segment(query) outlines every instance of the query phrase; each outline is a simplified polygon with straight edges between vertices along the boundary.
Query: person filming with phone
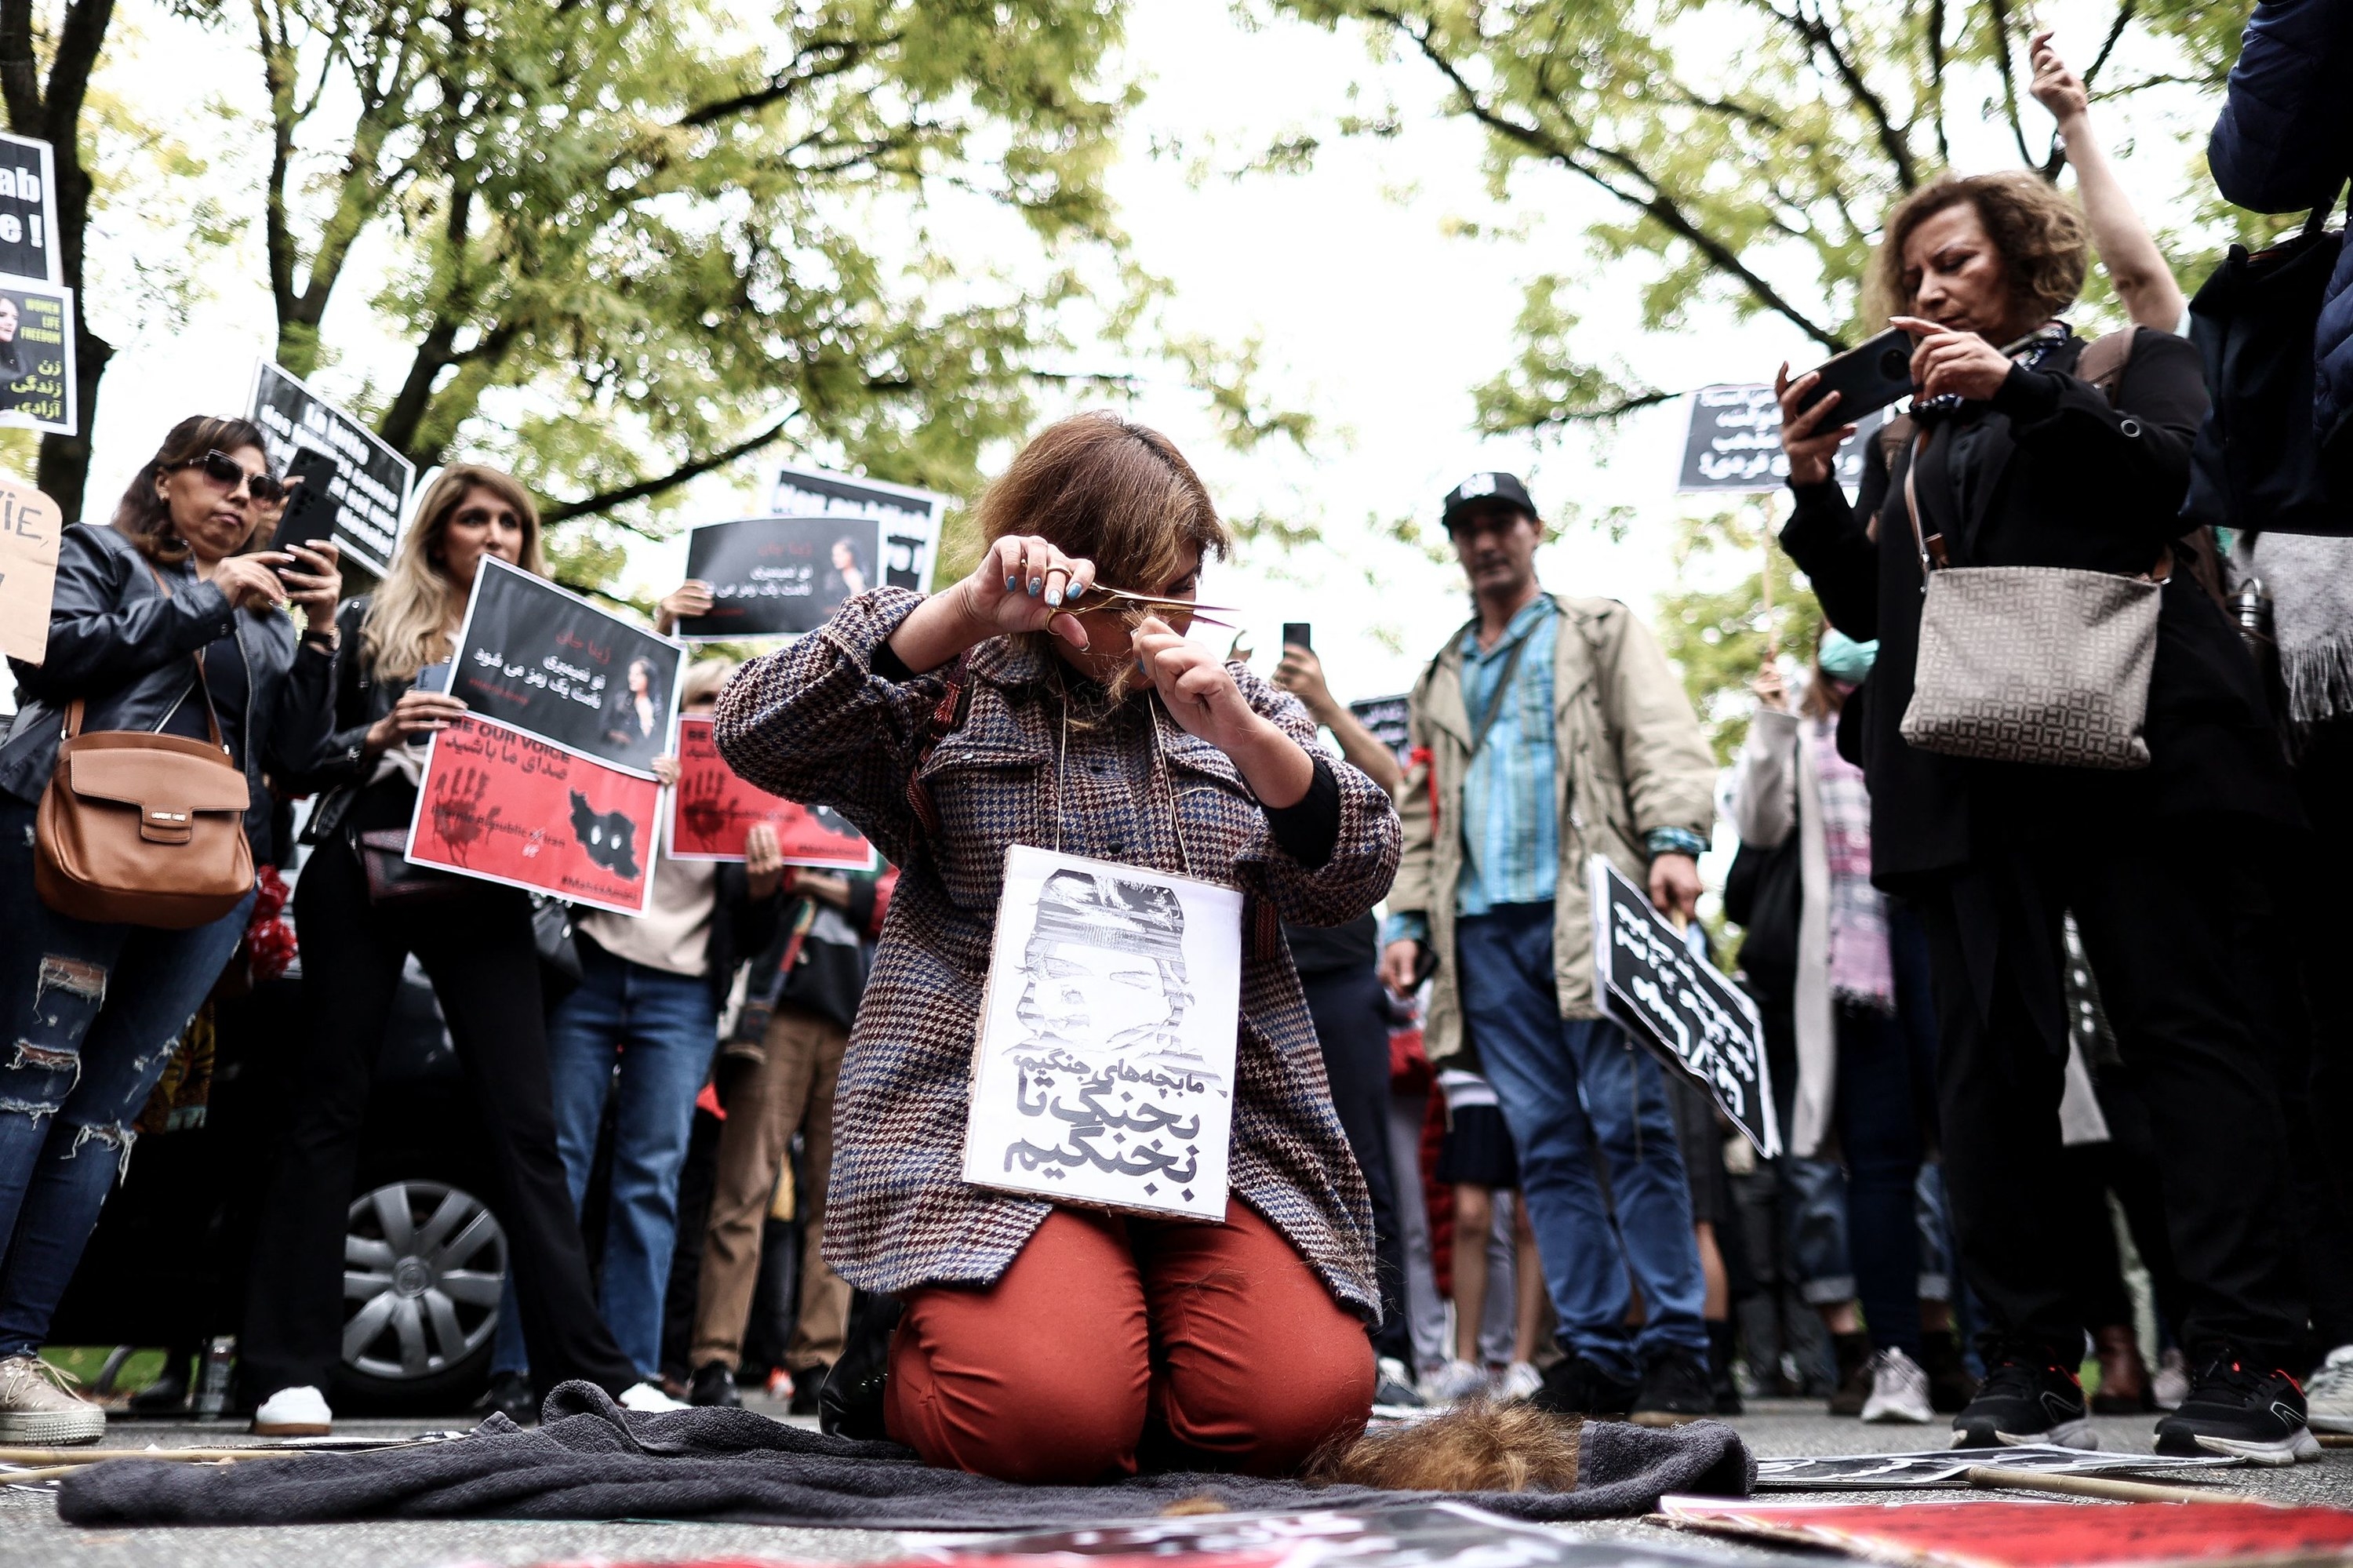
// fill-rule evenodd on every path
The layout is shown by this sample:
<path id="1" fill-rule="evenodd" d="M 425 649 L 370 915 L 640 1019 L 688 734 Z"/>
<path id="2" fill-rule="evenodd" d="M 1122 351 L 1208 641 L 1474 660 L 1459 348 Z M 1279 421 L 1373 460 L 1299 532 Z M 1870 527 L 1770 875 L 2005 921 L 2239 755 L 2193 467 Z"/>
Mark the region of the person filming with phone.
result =
<path id="1" fill-rule="evenodd" d="M 1834 482 L 1831 461 L 1865 408 L 1843 395 L 1814 396 L 1831 366 L 1778 382 L 1796 510 L 1781 538 L 1839 631 L 1881 645 L 1873 672 L 1842 714 L 1841 749 L 1867 771 L 1874 883 L 1918 902 L 1927 928 L 1939 1024 L 1939 1097 L 1946 1176 L 1964 1265 L 1987 1309 L 1986 1383 L 1956 1421 L 1957 1441 L 2089 1443 L 2065 1260 L 2071 1242 L 2053 1205 L 2065 1042 L 2062 915 L 2073 912 L 2123 1052 L 2143 1075 L 2168 1171 L 2168 1225 L 2188 1298 L 2181 1325 L 2196 1379 L 2189 1402 L 2157 1424 L 2158 1451 L 2284 1464 L 2318 1456 L 2288 1363 L 2302 1317 L 2286 1244 L 2281 1110 L 2248 1024 L 2232 952 L 2250 887 L 2245 844 L 2294 842 L 2302 827 L 2253 666 L 2219 604 L 2176 567 L 2190 445 L 2207 407 L 2197 352 L 2184 340 L 2142 327 L 2085 342 L 2055 317 L 2074 303 L 2089 262 L 2084 219 L 2068 196 L 2023 172 L 1937 178 L 1895 205 L 1868 272 L 1866 313 L 1909 336 L 1912 407 L 1869 446 L 1856 503 Z"/>

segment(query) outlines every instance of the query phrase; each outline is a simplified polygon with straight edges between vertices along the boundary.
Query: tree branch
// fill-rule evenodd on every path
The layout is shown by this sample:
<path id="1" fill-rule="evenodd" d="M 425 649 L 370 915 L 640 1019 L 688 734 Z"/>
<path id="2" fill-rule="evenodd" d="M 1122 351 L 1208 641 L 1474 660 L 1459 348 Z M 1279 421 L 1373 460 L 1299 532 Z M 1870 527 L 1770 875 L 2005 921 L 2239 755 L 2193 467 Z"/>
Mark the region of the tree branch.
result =
<path id="1" fill-rule="evenodd" d="M 607 490 L 578 502 L 555 503 L 543 511 L 543 522 L 550 525 L 577 517 L 596 514 L 634 501 L 649 498 L 720 468 L 776 441 L 797 415 L 797 410 L 782 417 L 762 431 L 719 450 L 681 464 L 667 474 Z"/>

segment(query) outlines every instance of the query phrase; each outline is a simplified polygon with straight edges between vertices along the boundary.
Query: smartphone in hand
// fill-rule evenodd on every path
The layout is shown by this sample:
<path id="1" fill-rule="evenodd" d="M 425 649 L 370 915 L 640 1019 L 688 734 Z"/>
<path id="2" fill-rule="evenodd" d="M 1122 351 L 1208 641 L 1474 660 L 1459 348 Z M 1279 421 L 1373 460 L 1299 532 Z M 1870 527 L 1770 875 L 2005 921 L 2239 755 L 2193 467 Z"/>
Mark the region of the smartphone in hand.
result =
<path id="1" fill-rule="evenodd" d="M 1910 365 L 1915 344 L 1911 335 L 1899 328 L 1892 328 L 1861 344 L 1831 358 L 1813 369 L 1820 378 L 1808 392 L 1799 407 L 1809 408 L 1833 391 L 1841 395 L 1829 418 L 1836 424 L 1851 423 L 1912 393 Z"/>
<path id="2" fill-rule="evenodd" d="M 1296 646 L 1312 651 L 1311 623 L 1283 623 L 1282 640 L 1283 646 Z"/>
<path id="3" fill-rule="evenodd" d="M 331 482 L 340 471 L 338 459 L 312 448 L 300 448 L 290 464 L 287 478 L 290 489 L 272 540 L 271 548 L 283 553 L 291 546 L 332 538 L 342 503 L 328 493 Z"/>

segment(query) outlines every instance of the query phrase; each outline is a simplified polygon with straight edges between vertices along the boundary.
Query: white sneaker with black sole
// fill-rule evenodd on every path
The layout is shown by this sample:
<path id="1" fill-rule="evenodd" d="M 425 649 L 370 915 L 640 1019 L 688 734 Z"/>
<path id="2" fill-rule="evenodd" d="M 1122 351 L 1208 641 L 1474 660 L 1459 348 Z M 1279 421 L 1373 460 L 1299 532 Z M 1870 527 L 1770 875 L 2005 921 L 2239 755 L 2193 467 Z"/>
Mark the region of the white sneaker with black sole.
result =
<path id="1" fill-rule="evenodd" d="M 2312 1374 L 2304 1386 L 2308 1425 L 2315 1431 L 2346 1434 L 2353 1432 L 2353 1343 L 2332 1349 L 2322 1367 Z"/>
<path id="2" fill-rule="evenodd" d="M 1485 1369 L 1471 1361 L 1456 1359 L 1449 1361 L 1431 1374 L 1425 1382 L 1420 1391 L 1426 1403 L 1432 1405 L 1451 1405 L 1488 1392 L 1491 1381 Z"/>
<path id="3" fill-rule="evenodd" d="M 641 1382 L 628 1387 L 618 1395 L 616 1402 L 625 1409 L 638 1413 L 663 1413 L 691 1408 L 687 1403 L 672 1397 L 657 1385 L 649 1382 Z"/>
<path id="4" fill-rule="evenodd" d="M 1864 1423 L 1927 1424 L 1935 1419 L 1926 1372 L 1900 1348 L 1892 1347 L 1877 1352 L 1871 1364 L 1873 1385 L 1860 1415 Z"/>
<path id="5" fill-rule="evenodd" d="M 1529 1361 L 1514 1361 L 1510 1364 L 1495 1388 L 1495 1397 L 1503 1402 L 1528 1399 L 1544 1387 L 1543 1374 Z"/>
<path id="6" fill-rule="evenodd" d="M 72 1392 L 72 1377 L 35 1355 L 21 1355 L 0 1360 L 0 1441 L 39 1446 L 81 1444 L 102 1437 L 106 1425 L 105 1412 Z"/>
<path id="7" fill-rule="evenodd" d="M 332 1410 L 319 1389 L 311 1385 L 298 1385 L 276 1391 L 257 1408 L 249 1428 L 253 1435 L 268 1436 L 322 1436 L 332 1435 Z"/>

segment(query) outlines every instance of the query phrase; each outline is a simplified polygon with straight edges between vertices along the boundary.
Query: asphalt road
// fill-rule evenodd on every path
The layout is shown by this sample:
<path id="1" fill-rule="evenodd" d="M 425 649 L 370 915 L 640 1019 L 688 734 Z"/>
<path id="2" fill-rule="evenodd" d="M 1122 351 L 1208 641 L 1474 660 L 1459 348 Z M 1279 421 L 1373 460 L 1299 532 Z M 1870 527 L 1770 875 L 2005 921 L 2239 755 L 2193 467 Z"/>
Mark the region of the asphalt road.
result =
<path id="1" fill-rule="evenodd" d="M 68 1564 L 84 1568 L 436 1568 L 464 1564 L 670 1563 L 700 1558 L 854 1563 L 898 1556 L 923 1538 L 888 1532 L 674 1523 L 404 1522 L 258 1529 L 83 1531 L 60 1524 L 48 1489 L 0 1488 L 0 1567 Z M 1760 1402 L 1732 1423 L 1760 1456 L 1890 1452 L 1942 1446 L 1946 1428 L 1878 1426 L 1829 1418 L 1810 1403 Z M 2353 1449 L 2337 1449 L 2292 1470 L 2232 1470 L 2213 1476 L 2263 1498 L 2353 1507 Z M 106 1446 L 227 1446 L 241 1440 L 233 1426 L 117 1422 Z M 1622 1540 L 1696 1542 L 1637 1520 L 1560 1528 L 1567 1534 Z M 2147 1451 L 2150 1419 L 2099 1419 L 2104 1448 Z M 401 1436 L 430 1426 L 465 1425 L 450 1422 L 343 1422 L 342 1435 Z M 1708 1544 L 1754 1563 L 1797 1562 L 1797 1555 Z"/>

